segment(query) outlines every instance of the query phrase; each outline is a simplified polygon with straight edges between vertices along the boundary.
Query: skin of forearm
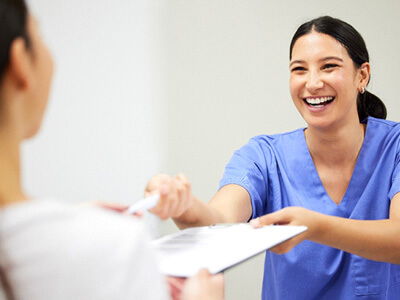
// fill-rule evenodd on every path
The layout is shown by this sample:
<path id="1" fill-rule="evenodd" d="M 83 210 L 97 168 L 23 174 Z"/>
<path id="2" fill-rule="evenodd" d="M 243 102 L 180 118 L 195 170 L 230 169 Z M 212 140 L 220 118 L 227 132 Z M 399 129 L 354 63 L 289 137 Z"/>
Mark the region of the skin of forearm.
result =
<path id="1" fill-rule="evenodd" d="M 250 196 L 244 188 L 237 185 L 231 184 L 225 186 L 218 191 L 216 195 L 207 203 L 200 200 L 193 195 L 193 205 L 179 217 L 174 219 L 177 226 L 182 229 L 187 227 L 202 226 L 206 226 L 218 223 L 228 223 L 247 222 L 252 214 L 252 210 Z"/>
<path id="2" fill-rule="evenodd" d="M 218 223 L 225 223 L 224 218 L 222 214 L 211 206 L 195 197 L 194 196 L 194 201 L 193 205 L 189 208 L 180 216 L 173 219 L 178 228 L 182 229 L 190 227 L 206 226 Z"/>
<path id="3" fill-rule="evenodd" d="M 314 236 L 310 237 L 310 240 L 342 250 L 371 260 L 400 264 L 400 220 L 384 219 L 386 220 L 357 220 L 323 215 L 319 217 L 318 229 Z"/>

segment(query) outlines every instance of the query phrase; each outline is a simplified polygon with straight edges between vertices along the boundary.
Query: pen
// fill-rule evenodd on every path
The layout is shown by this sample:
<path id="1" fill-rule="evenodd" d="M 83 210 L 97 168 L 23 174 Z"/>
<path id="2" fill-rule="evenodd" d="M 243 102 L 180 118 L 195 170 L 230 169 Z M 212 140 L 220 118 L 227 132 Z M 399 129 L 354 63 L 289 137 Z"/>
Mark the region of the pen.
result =
<path id="1" fill-rule="evenodd" d="M 210 225 L 209 224 L 209 228 L 212 229 L 222 229 L 227 227 L 236 226 L 240 224 L 248 224 L 246 223 L 218 223 Z"/>
<path id="2" fill-rule="evenodd" d="M 150 209 L 157 205 L 160 196 L 159 194 L 155 194 L 150 196 L 149 196 L 142 199 L 129 206 L 126 212 L 130 214 L 134 214 L 140 211 L 142 211 Z"/>

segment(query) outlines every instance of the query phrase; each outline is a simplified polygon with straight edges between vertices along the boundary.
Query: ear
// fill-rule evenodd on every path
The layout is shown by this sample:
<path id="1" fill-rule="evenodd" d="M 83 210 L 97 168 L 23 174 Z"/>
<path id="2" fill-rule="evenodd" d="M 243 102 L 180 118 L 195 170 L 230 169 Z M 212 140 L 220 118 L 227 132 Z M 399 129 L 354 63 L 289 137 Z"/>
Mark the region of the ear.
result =
<path id="1" fill-rule="evenodd" d="M 368 62 L 364 62 L 359 69 L 360 79 L 358 85 L 359 83 L 359 90 L 363 89 L 363 88 L 365 89 L 369 82 L 370 76 L 370 65 Z"/>
<path id="2" fill-rule="evenodd" d="M 10 81 L 14 86 L 17 89 L 22 91 L 30 88 L 32 84 L 33 79 L 31 69 L 32 60 L 32 56 L 28 49 L 27 49 L 25 40 L 21 37 L 17 37 L 19 38 L 14 39 L 11 45 L 9 55 L 9 62 L 8 66 L 7 71 Z"/>

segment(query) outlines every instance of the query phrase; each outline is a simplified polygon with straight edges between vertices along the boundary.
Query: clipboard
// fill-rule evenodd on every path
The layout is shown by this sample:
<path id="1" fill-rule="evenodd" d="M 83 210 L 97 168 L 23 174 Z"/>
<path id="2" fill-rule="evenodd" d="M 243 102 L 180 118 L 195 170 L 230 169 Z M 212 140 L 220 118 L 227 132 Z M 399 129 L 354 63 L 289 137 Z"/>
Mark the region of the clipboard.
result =
<path id="1" fill-rule="evenodd" d="M 185 229 L 173 234 L 162 237 L 153 241 L 152 245 L 156 252 L 157 257 L 159 261 L 160 271 L 165 275 L 180 277 L 187 277 L 195 275 L 202 268 L 207 268 L 212 275 L 221 272 L 277 245 L 307 230 L 306 226 L 275 225 L 258 228 L 253 228 L 249 223 L 236 223 L 234 224 L 224 224 L 190 228 Z"/>

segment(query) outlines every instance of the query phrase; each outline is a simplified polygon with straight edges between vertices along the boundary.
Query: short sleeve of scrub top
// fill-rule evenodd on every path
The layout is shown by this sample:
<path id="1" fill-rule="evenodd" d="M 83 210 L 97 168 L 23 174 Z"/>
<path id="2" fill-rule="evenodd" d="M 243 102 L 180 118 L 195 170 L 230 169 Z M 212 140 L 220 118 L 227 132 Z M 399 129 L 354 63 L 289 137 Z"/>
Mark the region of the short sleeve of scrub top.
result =
<path id="1" fill-rule="evenodd" d="M 398 193 L 400 192 L 400 148 L 399 150 L 400 141 L 397 145 L 397 149 L 396 153 L 395 164 L 392 177 L 392 181 L 391 186 L 388 197 L 391 199 Z"/>

